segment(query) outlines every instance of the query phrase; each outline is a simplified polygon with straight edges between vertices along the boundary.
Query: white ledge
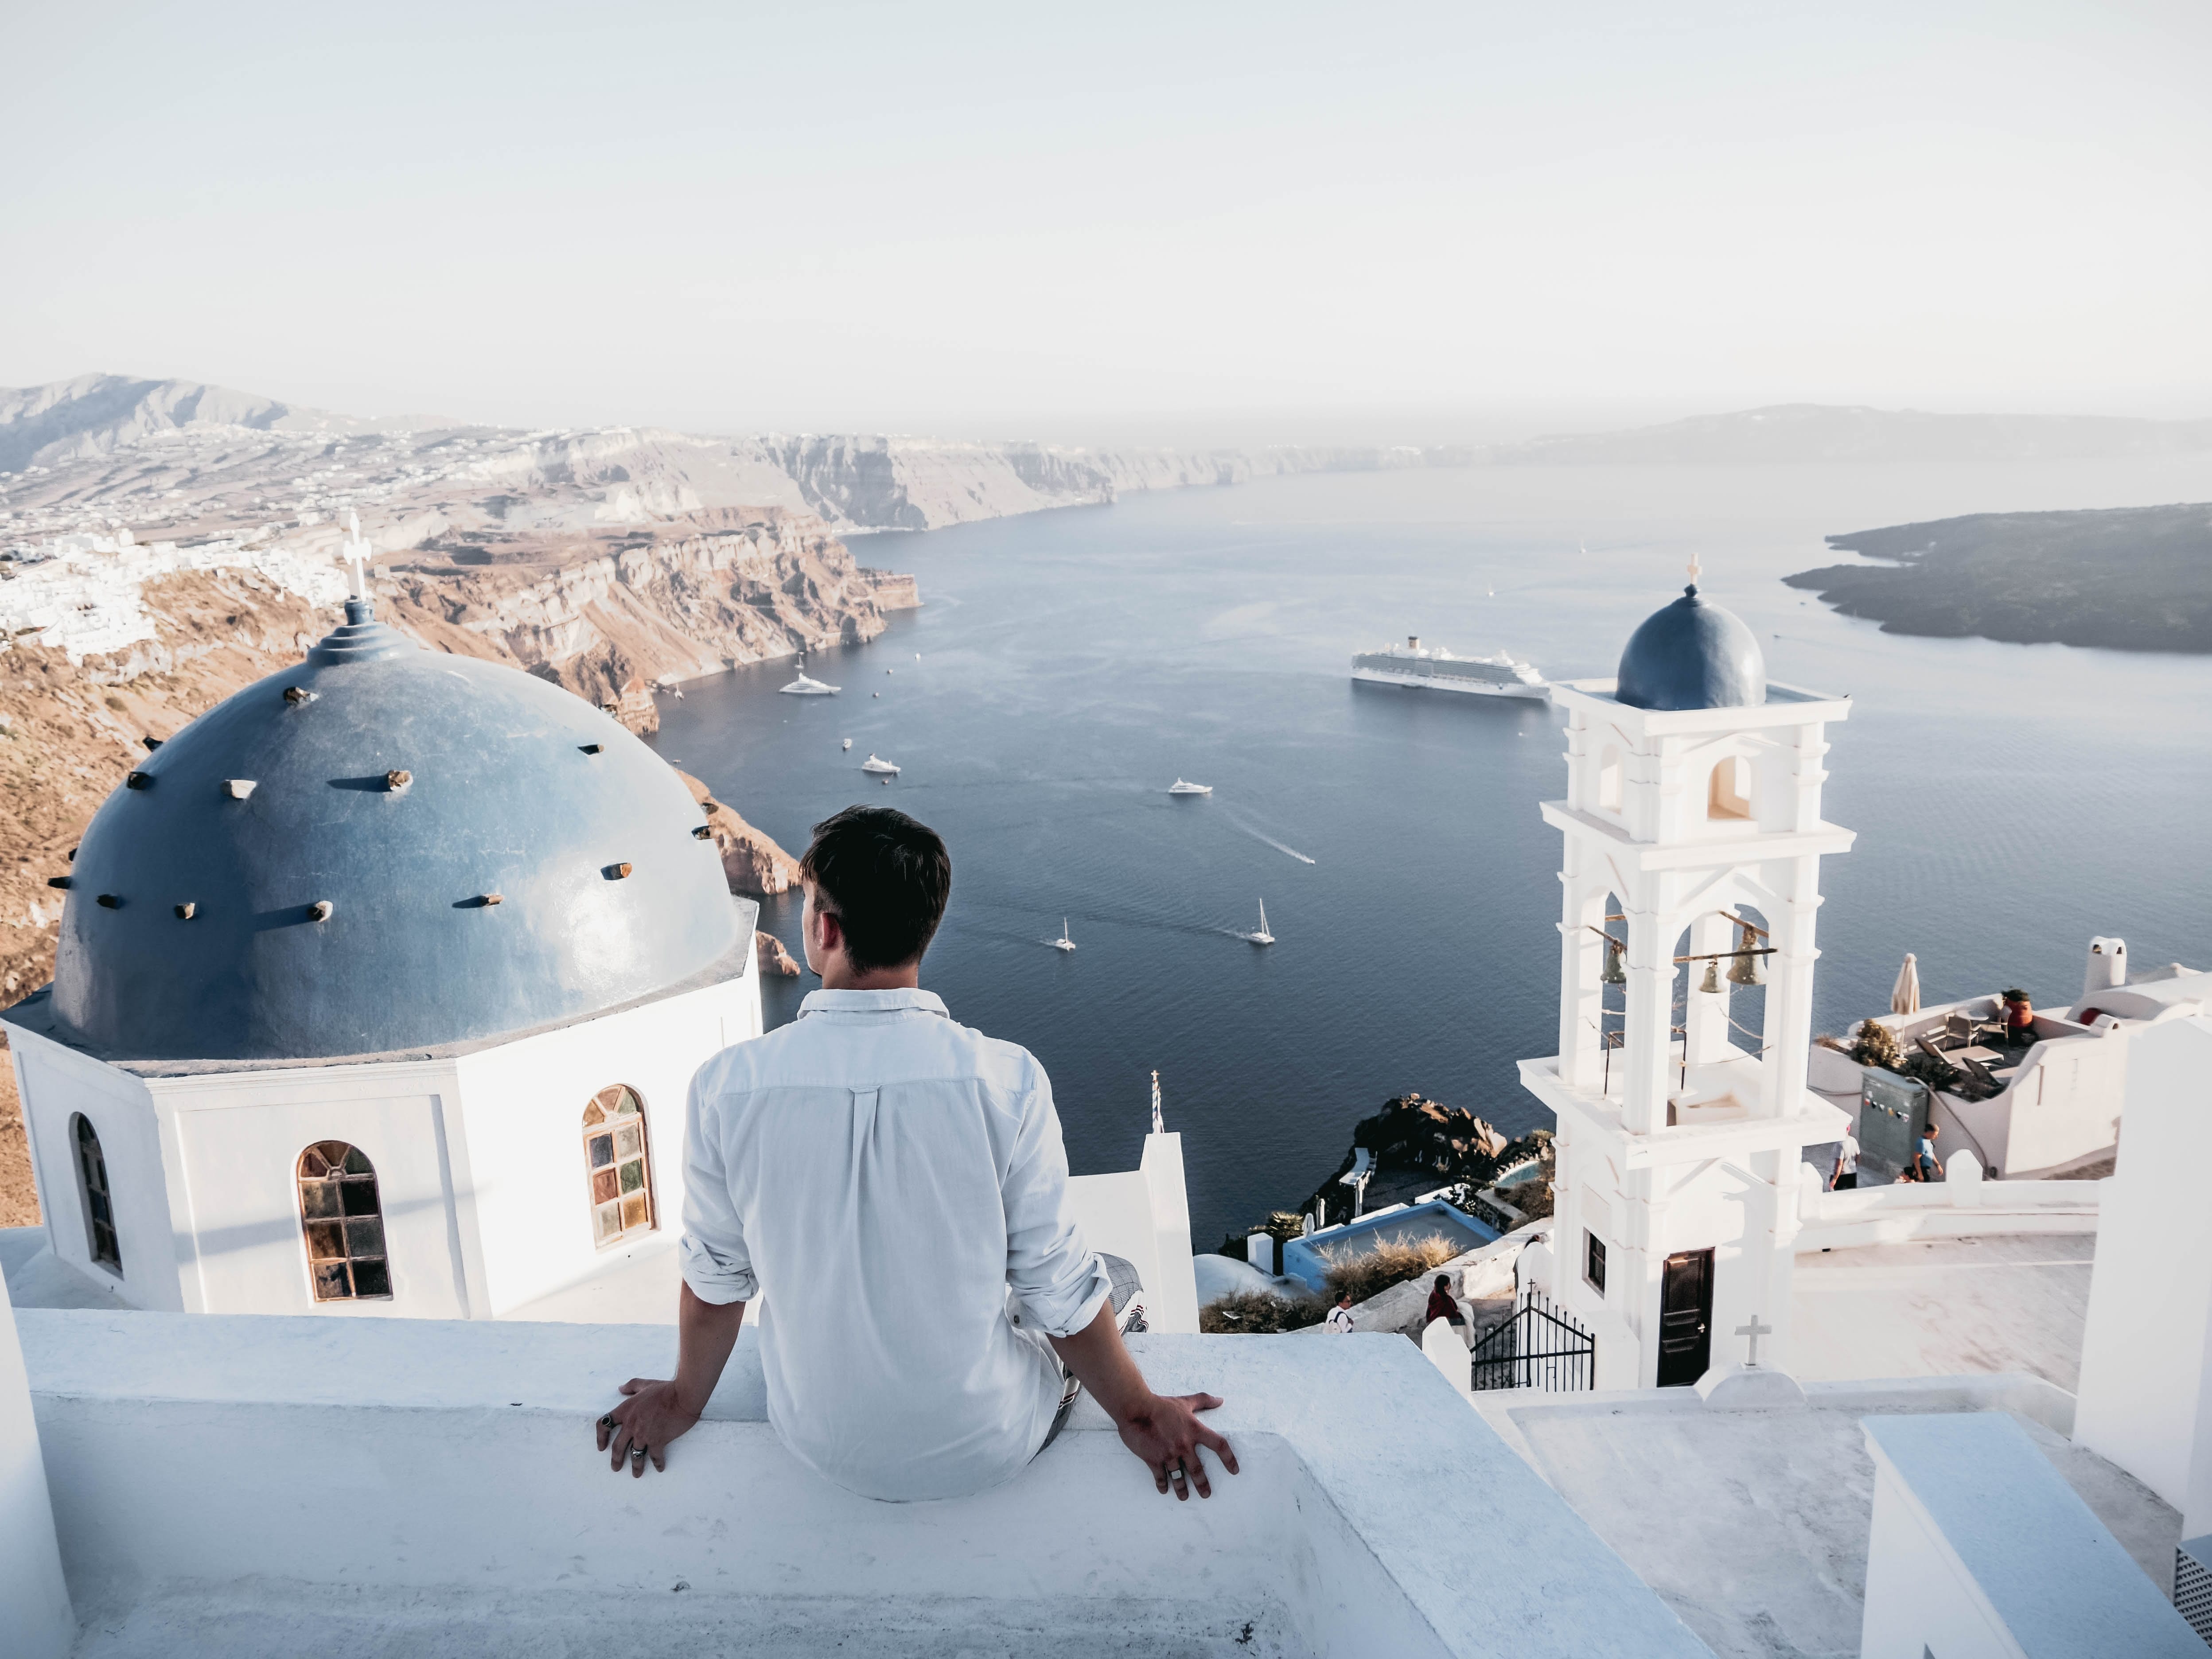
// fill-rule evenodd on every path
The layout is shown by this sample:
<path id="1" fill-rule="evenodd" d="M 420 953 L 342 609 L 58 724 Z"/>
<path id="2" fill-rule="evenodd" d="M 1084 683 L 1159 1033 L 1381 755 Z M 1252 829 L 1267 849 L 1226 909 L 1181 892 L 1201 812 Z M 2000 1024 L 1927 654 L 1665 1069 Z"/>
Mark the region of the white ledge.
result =
<path id="1" fill-rule="evenodd" d="M 1705 1656 L 1680 1621 L 1400 1338 L 1136 1337 L 1131 1345 L 1156 1388 L 1222 1395 L 1213 1423 L 1237 1446 L 1243 1474 L 1218 1476 L 1211 1501 L 1164 1499 L 1087 1400 L 1061 1440 L 1006 1486 L 962 1500 L 887 1505 L 851 1495 L 799 1466 L 769 1429 L 757 1346 L 749 1331 L 701 1425 L 672 1449 L 666 1474 L 615 1476 L 592 1447 L 592 1425 L 629 1375 L 666 1375 L 675 1334 L 665 1328 L 199 1316 L 24 1309 L 18 1316 L 68 1569 L 81 1610 L 127 1635 L 86 1655 L 219 1652 L 253 1619 L 282 1620 L 291 1643 L 407 1630 L 426 1607 L 465 1622 L 496 1607 L 507 1640 L 562 1636 L 593 1616 L 587 1591 L 635 1653 L 686 1652 L 708 1601 L 797 1653 L 866 1645 L 944 1653 L 1018 1627 L 1037 1651 L 1123 1651 L 1105 1638 L 1175 1651 L 1467 1655 Z M 197 1622 L 203 1644 L 161 1647 L 155 1636 Z M 1487 1531 L 1483 1570 L 1469 1571 L 1459 1540 Z"/>

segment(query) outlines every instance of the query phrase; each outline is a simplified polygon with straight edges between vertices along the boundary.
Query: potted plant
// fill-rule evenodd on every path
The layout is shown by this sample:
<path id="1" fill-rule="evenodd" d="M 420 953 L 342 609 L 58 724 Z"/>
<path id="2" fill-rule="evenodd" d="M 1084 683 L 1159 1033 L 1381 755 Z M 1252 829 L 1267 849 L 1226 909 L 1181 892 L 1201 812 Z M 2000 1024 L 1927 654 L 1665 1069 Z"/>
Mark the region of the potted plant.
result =
<path id="1" fill-rule="evenodd" d="M 2033 1011 L 2028 993 L 2016 988 L 2005 990 L 2002 994 L 2004 1009 L 2004 1020 L 2009 1036 L 2017 1041 L 2027 1042 L 2033 1037 Z"/>

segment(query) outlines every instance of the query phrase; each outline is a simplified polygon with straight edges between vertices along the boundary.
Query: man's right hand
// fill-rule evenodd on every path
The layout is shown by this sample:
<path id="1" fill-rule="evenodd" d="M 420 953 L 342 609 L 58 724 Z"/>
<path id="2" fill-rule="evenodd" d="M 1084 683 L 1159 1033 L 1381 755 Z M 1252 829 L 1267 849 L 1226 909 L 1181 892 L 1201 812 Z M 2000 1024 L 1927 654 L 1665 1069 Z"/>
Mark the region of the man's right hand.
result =
<path id="1" fill-rule="evenodd" d="M 1212 1495 L 1199 1448 L 1211 1448 L 1231 1474 L 1239 1473 L 1237 1460 L 1226 1439 L 1199 1421 L 1196 1413 L 1220 1407 L 1222 1400 L 1207 1394 L 1163 1397 L 1151 1391 L 1123 1342 L 1110 1301 L 1106 1301 L 1084 1330 L 1049 1340 L 1063 1361 L 1115 1423 L 1123 1442 L 1152 1471 L 1158 1491 L 1186 1501 L 1194 1486 L 1202 1498 Z"/>
<path id="2" fill-rule="evenodd" d="M 654 1468 L 665 1471 L 666 1445 L 696 1425 L 700 1413 L 683 1406 L 676 1381 L 633 1378 L 620 1386 L 625 1400 L 598 1421 L 598 1441 L 601 1451 L 612 1450 L 611 1467 L 618 1474 L 627 1459 L 634 1477 L 641 1477 L 648 1457 Z"/>
<path id="3" fill-rule="evenodd" d="M 1212 1449 L 1231 1475 L 1239 1473 L 1237 1459 L 1226 1439 L 1198 1419 L 1197 1413 L 1219 1407 L 1221 1398 L 1203 1393 L 1182 1396 L 1146 1395 L 1127 1417 L 1116 1418 L 1116 1428 L 1125 1445 L 1152 1470 L 1158 1491 L 1164 1494 L 1172 1490 L 1178 1499 L 1186 1502 L 1194 1486 L 1201 1498 L 1211 1497 L 1211 1488 L 1199 1449 L 1201 1445 Z"/>

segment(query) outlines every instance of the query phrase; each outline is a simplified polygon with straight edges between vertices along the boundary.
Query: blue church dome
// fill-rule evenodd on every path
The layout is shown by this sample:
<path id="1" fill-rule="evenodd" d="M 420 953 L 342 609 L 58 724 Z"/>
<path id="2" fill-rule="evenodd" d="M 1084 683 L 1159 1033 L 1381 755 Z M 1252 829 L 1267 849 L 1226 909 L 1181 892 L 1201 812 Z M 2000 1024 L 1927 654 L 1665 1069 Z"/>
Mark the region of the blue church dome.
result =
<path id="1" fill-rule="evenodd" d="M 1759 705 L 1766 700 L 1766 677 L 1763 654 L 1752 630 L 1730 611 L 1705 600 L 1693 582 L 1681 597 L 1648 617 L 1631 637 L 1620 659 L 1615 695 L 1620 703 L 1651 710 L 1683 710 Z"/>
<path id="2" fill-rule="evenodd" d="M 301 665 L 249 686 L 200 716 L 155 751 L 94 816 L 72 864 L 52 996 L 54 1034 L 121 1060 L 283 1060 L 372 1054 L 490 1039 L 599 1012 L 683 983 L 751 944 L 712 842 L 696 838 L 704 817 L 673 769 L 614 720 L 561 687 L 495 663 L 434 653 L 374 620 L 359 599 Z"/>

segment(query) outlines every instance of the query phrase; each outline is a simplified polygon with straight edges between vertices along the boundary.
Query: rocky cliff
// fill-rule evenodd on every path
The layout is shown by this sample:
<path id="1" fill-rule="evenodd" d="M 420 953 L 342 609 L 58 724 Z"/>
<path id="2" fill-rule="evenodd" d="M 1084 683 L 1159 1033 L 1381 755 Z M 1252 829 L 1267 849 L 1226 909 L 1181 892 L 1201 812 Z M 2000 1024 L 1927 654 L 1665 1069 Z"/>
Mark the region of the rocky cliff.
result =
<path id="1" fill-rule="evenodd" d="M 377 591 L 391 597 L 387 617 L 441 649 L 514 661 L 613 710 L 636 730 L 654 729 L 659 717 L 643 689 L 835 643 L 863 643 L 883 633 L 886 611 L 920 604 L 912 577 L 860 568 L 817 520 L 769 509 L 709 530 L 683 525 L 568 539 L 564 546 L 531 538 L 490 544 L 439 543 L 378 565 Z"/>

